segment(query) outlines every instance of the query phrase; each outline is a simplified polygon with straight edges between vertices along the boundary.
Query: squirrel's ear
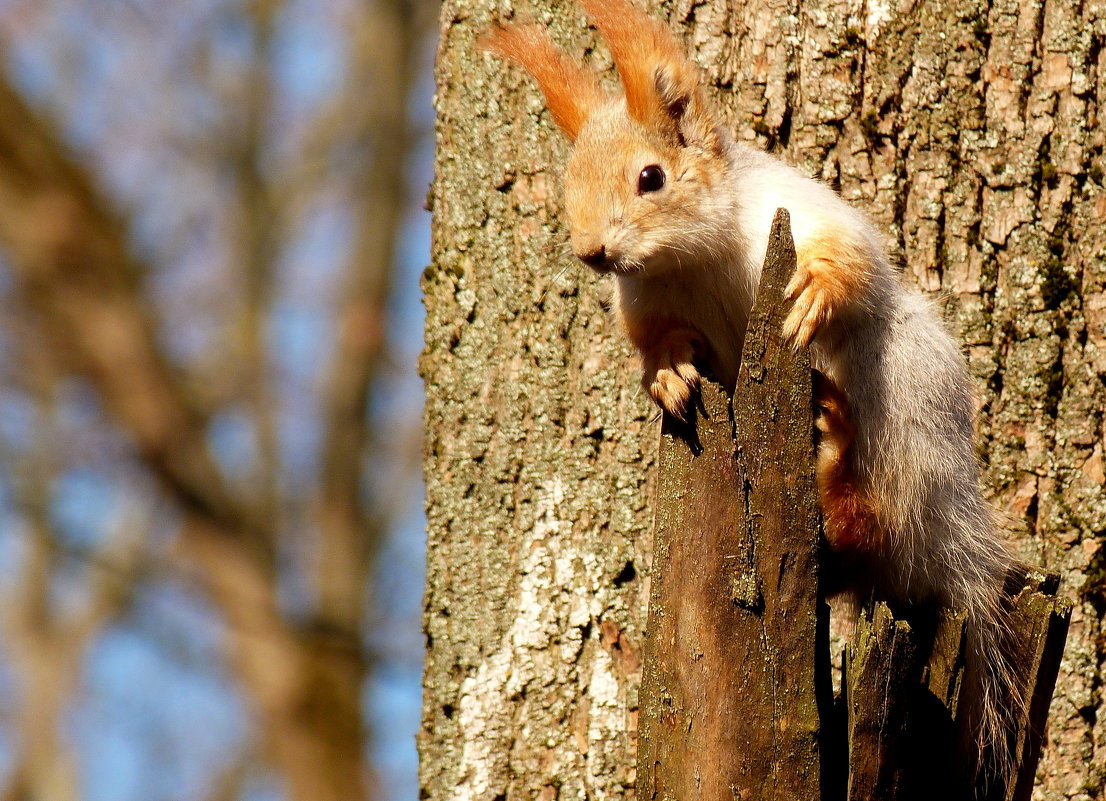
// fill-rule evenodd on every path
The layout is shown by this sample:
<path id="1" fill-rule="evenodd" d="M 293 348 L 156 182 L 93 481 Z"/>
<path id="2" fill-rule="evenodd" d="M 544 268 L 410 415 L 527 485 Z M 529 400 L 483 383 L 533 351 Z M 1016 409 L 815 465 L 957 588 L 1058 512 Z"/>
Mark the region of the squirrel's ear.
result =
<path id="1" fill-rule="evenodd" d="M 669 29 L 625 0 L 579 0 L 610 48 L 624 88 L 628 112 L 637 121 L 681 143 L 691 142 L 713 149 L 720 147 L 721 138 L 701 91 L 701 79 L 698 69 L 684 54 L 681 46 Z"/>
<path id="2" fill-rule="evenodd" d="M 547 105 L 556 123 L 569 139 L 575 141 L 583 124 L 594 110 L 608 100 L 596 77 L 574 62 L 554 44 L 544 29 L 536 25 L 514 26 L 496 25 L 481 36 L 477 43 L 479 47 L 523 67 L 534 77 L 545 96 Z"/>

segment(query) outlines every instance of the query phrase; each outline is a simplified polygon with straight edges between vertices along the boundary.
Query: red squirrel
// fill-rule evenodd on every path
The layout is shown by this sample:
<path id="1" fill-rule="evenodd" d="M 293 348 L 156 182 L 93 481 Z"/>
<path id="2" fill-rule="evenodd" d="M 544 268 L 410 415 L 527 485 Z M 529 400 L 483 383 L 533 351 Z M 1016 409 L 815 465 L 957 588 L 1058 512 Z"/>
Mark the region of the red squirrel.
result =
<path id="1" fill-rule="evenodd" d="M 998 532 L 993 510 L 982 496 L 975 448 L 973 391 L 962 355 L 929 301 L 902 280 L 873 224 L 828 187 L 759 150 L 733 140 L 707 102 L 699 72 L 669 29 L 624 0 L 579 0 L 612 52 L 624 91 L 619 95 L 605 92 L 594 73 L 574 62 L 536 25 L 494 27 L 482 38 L 481 47 L 526 69 L 541 87 L 554 121 L 575 146 L 564 172 L 564 202 L 573 253 L 596 272 L 613 276 L 616 313 L 642 359 L 644 388 L 665 412 L 684 419 L 700 382 L 695 362 L 706 363 L 725 387 L 734 390 L 747 322 L 776 208 L 789 209 L 798 265 L 786 292 L 793 303 L 783 333 L 795 347 L 809 346 L 813 366 L 826 378 L 816 383 L 821 435 L 816 468 L 829 546 L 862 564 L 876 596 L 894 603 L 935 604 L 966 611 L 968 647 L 966 685 L 979 749 L 1008 762 L 1008 728 L 1018 702 L 1004 645 L 1003 583 L 1016 561 Z"/>

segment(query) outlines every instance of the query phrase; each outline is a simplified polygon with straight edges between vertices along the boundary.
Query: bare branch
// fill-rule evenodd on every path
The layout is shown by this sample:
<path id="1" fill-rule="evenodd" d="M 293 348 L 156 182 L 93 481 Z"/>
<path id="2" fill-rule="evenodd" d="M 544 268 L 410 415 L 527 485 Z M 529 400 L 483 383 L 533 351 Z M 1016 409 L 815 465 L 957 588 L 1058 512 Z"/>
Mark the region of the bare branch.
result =
<path id="1" fill-rule="evenodd" d="M 48 125 L 36 117 L 6 82 L 0 80 L 0 240 L 11 257 L 11 268 L 20 288 L 41 317 L 43 327 L 57 352 L 65 354 L 71 367 L 89 376 L 101 391 L 106 402 L 160 480 L 184 507 L 216 521 L 249 519 L 227 493 L 205 445 L 206 418 L 158 347 L 156 330 L 141 296 L 141 282 L 148 269 L 130 255 L 123 225 L 106 211 L 111 205 L 95 189 L 93 180 L 70 156 Z M 246 527 L 257 537 L 257 526 L 252 523 Z"/>

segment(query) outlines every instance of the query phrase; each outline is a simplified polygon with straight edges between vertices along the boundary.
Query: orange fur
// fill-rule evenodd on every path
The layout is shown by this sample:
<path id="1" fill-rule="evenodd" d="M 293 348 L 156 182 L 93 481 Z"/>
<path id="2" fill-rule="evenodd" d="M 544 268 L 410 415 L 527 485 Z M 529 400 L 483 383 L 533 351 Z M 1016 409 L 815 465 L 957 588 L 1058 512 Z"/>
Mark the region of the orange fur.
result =
<path id="1" fill-rule="evenodd" d="M 527 68 L 542 86 L 556 122 L 576 144 L 564 175 L 565 216 L 576 254 L 595 269 L 614 274 L 616 304 L 643 362 L 643 383 L 659 406 L 679 418 L 688 413 L 700 380 L 695 365 L 705 358 L 727 387 L 734 387 L 744 333 L 774 212 L 780 205 L 789 209 L 799 264 L 786 292 L 794 304 L 784 322 L 784 333 L 795 348 L 813 344 L 814 362 L 847 382 L 843 390 L 824 380 L 814 395 L 820 411 L 817 480 L 825 516 L 830 559 L 849 594 L 865 589 L 892 602 L 964 608 L 968 615 L 966 696 L 979 723 L 971 727 L 980 746 L 999 742 L 995 764 L 1012 765 L 1014 752 L 1003 747 L 1018 705 L 1012 670 L 1004 654 L 1007 619 L 998 599 L 1006 575 L 1018 564 L 995 530 L 992 513 L 980 492 L 978 466 L 972 446 L 970 380 L 953 342 L 924 298 L 898 281 L 875 227 L 828 187 L 729 137 L 721 115 L 712 120 L 694 61 L 684 56 L 674 35 L 625 0 L 579 0 L 610 47 L 626 94 L 609 98 L 538 29 L 503 28 L 486 36 L 484 46 Z M 668 174 L 662 189 L 643 188 L 638 176 L 652 164 Z"/>
<path id="2" fill-rule="evenodd" d="M 609 47 L 619 72 L 630 116 L 649 129 L 659 131 L 672 139 L 678 139 L 683 116 L 689 115 L 693 122 L 704 123 L 703 101 L 699 91 L 701 81 L 697 68 L 685 56 L 682 48 L 670 29 L 625 0 L 581 0 L 581 4 Z"/>
<path id="3" fill-rule="evenodd" d="M 642 356 L 642 385 L 659 406 L 677 419 L 686 420 L 692 397 L 699 387 L 700 376 L 693 362 L 704 355 L 704 339 L 701 333 L 690 325 L 672 320 L 632 320 L 624 318 L 628 334 Z"/>
<path id="4" fill-rule="evenodd" d="M 817 457 L 816 476 L 823 513 L 827 540 L 835 552 L 858 556 L 879 548 L 883 534 L 878 527 L 872 503 L 857 491 L 852 473 L 851 449 L 855 434 L 855 426 L 852 422 L 847 399 L 843 392 L 826 377 L 816 373 L 814 400 L 819 410 L 817 425 L 822 434 Z"/>
<path id="5" fill-rule="evenodd" d="M 627 334 L 632 343 L 639 352 L 643 354 L 655 349 L 657 342 L 671 330 L 682 327 L 687 327 L 687 323 L 674 319 L 661 319 L 636 315 L 619 314 L 620 318 Z"/>
<path id="6" fill-rule="evenodd" d="M 520 65 L 532 75 L 545 95 L 548 108 L 558 126 L 570 140 L 575 141 L 583 124 L 595 108 L 607 101 L 607 97 L 592 74 L 569 59 L 552 41 L 546 32 L 537 25 L 513 26 L 497 25 L 485 33 L 478 41 L 479 47 Z"/>
<path id="7" fill-rule="evenodd" d="M 797 251 L 797 269 L 787 288 L 787 296 L 795 303 L 784 324 L 784 334 L 798 345 L 808 345 L 820 327 L 843 307 L 864 296 L 870 282 L 872 273 L 872 257 L 867 248 L 837 231 L 828 231 L 799 244 Z"/>

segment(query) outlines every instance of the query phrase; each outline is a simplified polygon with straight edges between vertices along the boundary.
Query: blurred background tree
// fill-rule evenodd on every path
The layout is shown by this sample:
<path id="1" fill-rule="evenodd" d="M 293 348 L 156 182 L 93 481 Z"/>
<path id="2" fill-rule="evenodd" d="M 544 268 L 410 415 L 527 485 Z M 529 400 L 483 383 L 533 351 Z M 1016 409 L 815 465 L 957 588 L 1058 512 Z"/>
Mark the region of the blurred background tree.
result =
<path id="1" fill-rule="evenodd" d="M 102 0 L 0 0 L 0 518 L 0 799 L 276 799 L 326 801 L 414 797 L 414 729 L 417 721 L 421 574 L 418 467 L 421 397 L 413 366 L 421 325 L 415 282 L 427 249 L 419 195 L 428 178 L 430 4 L 421 0 Z"/>

